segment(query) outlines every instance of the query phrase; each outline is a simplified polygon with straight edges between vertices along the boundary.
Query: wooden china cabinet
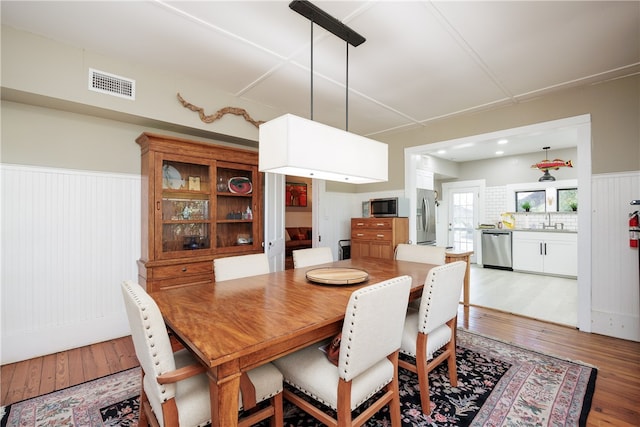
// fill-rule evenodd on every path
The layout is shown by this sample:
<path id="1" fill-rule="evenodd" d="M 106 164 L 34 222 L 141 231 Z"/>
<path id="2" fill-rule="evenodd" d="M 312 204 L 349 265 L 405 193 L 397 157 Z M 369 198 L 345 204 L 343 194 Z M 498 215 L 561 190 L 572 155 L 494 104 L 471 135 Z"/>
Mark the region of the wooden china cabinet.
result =
<path id="1" fill-rule="evenodd" d="M 262 230 L 262 176 L 258 171 L 258 152 L 148 133 L 144 133 L 135 140 L 141 146 L 142 205 L 141 258 L 138 262 L 140 284 L 149 291 L 213 282 L 213 258 L 262 252 L 263 235 Z"/>

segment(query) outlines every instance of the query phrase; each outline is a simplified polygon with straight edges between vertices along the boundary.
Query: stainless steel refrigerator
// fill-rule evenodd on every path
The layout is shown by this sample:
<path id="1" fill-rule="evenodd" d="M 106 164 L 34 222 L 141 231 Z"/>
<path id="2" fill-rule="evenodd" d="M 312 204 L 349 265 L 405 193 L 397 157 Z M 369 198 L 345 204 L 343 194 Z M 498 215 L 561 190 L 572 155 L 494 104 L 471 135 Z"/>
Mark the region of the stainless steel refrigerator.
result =
<path id="1" fill-rule="evenodd" d="M 431 190 L 421 189 L 417 189 L 417 239 L 416 243 L 420 245 L 436 245 L 436 209 L 435 192 Z"/>

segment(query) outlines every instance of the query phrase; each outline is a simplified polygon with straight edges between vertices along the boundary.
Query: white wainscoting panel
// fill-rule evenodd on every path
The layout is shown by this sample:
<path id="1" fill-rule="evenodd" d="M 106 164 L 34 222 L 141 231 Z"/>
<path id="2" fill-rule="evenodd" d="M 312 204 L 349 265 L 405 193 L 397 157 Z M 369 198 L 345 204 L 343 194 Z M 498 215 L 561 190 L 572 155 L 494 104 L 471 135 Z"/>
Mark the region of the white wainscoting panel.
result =
<path id="1" fill-rule="evenodd" d="M 592 332 L 636 341 L 640 341 L 640 305 L 639 260 L 638 250 L 629 247 L 628 214 L 640 208 L 629 204 L 632 199 L 640 199 L 640 172 L 593 175 L 592 180 L 592 277 Z"/>
<path id="2" fill-rule="evenodd" d="M 1 331 L 1 364 L 13 362 L 123 336 L 130 333 L 120 289 L 122 280 L 138 278 L 136 262 L 140 255 L 140 176 L 12 165 L 2 164 L 1 168 L 2 214 Z"/>

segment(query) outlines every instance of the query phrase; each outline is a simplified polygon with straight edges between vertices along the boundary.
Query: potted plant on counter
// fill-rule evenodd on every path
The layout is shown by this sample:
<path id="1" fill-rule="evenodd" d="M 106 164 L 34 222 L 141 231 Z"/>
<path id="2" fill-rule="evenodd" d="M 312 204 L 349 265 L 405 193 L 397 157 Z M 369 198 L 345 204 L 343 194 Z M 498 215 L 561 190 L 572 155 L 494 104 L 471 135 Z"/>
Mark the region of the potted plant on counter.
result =
<path id="1" fill-rule="evenodd" d="M 578 204 L 576 203 L 578 202 L 571 202 L 569 205 L 569 206 L 572 210 L 573 211 L 577 211 Z"/>
<path id="2" fill-rule="evenodd" d="M 521 206 L 524 210 L 525 212 L 529 212 L 531 207 L 531 205 L 529 201 L 524 201 Z"/>

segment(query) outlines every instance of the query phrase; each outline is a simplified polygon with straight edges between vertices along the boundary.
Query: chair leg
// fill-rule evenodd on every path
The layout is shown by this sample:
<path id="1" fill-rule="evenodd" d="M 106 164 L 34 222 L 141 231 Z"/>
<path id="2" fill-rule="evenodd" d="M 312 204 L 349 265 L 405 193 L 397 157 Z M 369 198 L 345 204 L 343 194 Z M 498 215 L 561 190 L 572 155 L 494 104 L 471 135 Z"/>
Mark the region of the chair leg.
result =
<path id="1" fill-rule="evenodd" d="M 455 317 L 446 323 L 451 329 L 451 339 L 447 346 L 446 351 L 448 351 L 449 355 L 447 359 L 448 369 L 450 383 L 452 387 L 457 387 L 457 377 L 456 354 L 456 332 L 455 330 L 457 321 L 457 317 Z"/>
<path id="2" fill-rule="evenodd" d="M 418 333 L 417 339 L 416 360 L 416 364 L 419 386 L 422 410 L 425 415 L 429 415 L 431 412 L 430 403 L 429 386 L 427 364 L 427 335 L 422 333 Z"/>
<path id="3" fill-rule="evenodd" d="M 400 401 L 399 390 L 398 367 L 398 359 L 399 353 L 396 351 L 392 359 L 391 359 L 394 364 L 394 374 L 393 378 L 391 382 L 388 386 L 388 388 L 393 394 L 390 402 L 389 403 L 389 409 L 392 427 L 401 427 L 401 416 Z"/>
<path id="4" fill-rule="evenodd" d="M 351 406 L 351 389 L 352 381 L 345 381 L 340 377 L 338 385 L 338 396 L 336 416 L 337 427 L 347 427 L 352 425 Z"/>
<path id="5" fill-rule="evenodd" d="M 284 419 L 283 421 L 284 416 L 283 411 L 283 394 L 282 392 L 271 398 L 271 404 L 274 410 L 274 413 L 270 420 L 270 427 L 283 427 Z"/>
<path id="6" fill-rule="evenodd" d="M 145 410 L 145 406 L 149 403 L 146 395 L 143 384 L 141 387 L 141 391 L 139 399 L 139 414 L 138 427 L 148 427 L 149 424 Z M 141 376 L 144 377 L 144 374 Z M 142 381 L 143 377 L 141 380 Z"/>

